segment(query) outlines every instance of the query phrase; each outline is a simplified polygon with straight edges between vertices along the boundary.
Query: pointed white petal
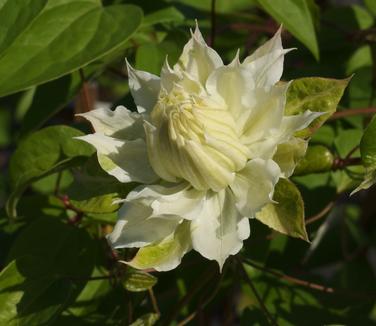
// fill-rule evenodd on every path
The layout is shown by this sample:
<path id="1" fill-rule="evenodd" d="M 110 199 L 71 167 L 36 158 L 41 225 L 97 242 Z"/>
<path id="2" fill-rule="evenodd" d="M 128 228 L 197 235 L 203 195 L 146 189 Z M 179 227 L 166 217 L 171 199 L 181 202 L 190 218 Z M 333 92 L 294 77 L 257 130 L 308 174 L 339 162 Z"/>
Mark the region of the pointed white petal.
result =
<path id="1" fill-rule="evenodd" d="M 99 133 L 95 133 L 80 137 L 77 138 L 87 142 L 94 146 L 97 150 L 98 160 L 101 166 L 106 172 L 115 177 L 122 182 L 130 182 L 132 181 L 146 183 L 150 183 L 159 179 L 150 166 L 147 155 L 146 145 L 143 139 L 129 140 L 122 140 L 110 137 Z"/>
<path id="2" fill-rule="evenodd" d="M 235 180 L 230 186 L 235 196 L 236 204 L 239 211 L 243 216 L 252 217 L 268 203 L 272 202 L 274 188 L 277 183 L 281 173 L 279 166 L 273 160 L 265 160 L 257 158 L 249 161 L 244 169 L 236 174 Z"/>
<path id="3" fill-rule="evenodd" d="M 241 140 L 245 144 L 249 145 L 268 136 L 272 132 L 280 128 L 282 122 L 286 100 L 286 95 L 289 83 L 268 87 L 255 89 L 255 90 L 248 93 L 247 110 L 244 111 L 240 119 L 239 127 L 241 128 L 242 132 Z"/>
<path id="4" fill-rule="evenodd" d="M 205 192 L 196 190 L 187 183 L 182 183 L 177 185 L 176 184 L 143 186 L 137 188 L 128 195 L 127 200 L 142 200 L 149 203 L 148 204 L 153 210 L 153 216 L 172 215 L 176 215 L 189 220 L 196 218 L 202 209 L 205 197 Z"/>
<path id="5" fill-rule="evenodd" d="M 208 192 L 203 209 L 200 215 L 191 222 L 191 235 L 193 248 L 206 258 L 217 261 L 221 269 L 225 261 L 230 255 L 234 255 L 239 252 L 243 245 L 243 240 L 249 236 L 249 224 L 247 219 L 240 215 L 235 206 L 235 198 L 228 188 L 219 192 Z"/>
<path id="6" fill-rule="evenodd" d="M 293 49 L 283 49 L 281 39 L 281 27 L 274 36 L 267 42 L 256 50 L 252 55 L 248 57 L 244 60 L 243 64 L 252 74 L 254 76 L 256 87 L 260 87 L 271 86 L 280 80 L 283 70 L 284 55 Z"/>
<path id="7" fill-rule="evenodd" d="M 115 226 L 113 232 L 106 237 L 114 248 L 124 248 L 143 247 L 159 241 L 174 232 L 181 219 L 180 217 L 171 215 L 167 216 L 152 216 L 153 210 L 147 204 L 141 200 L 134 200 L 132 201 L 126 201 L 119 211 L 119 219 Z"/>
<path id="8" fill-rule="evenodd" d="M 156 104 L 158 97 L 160 89 L 160 79 L 159 77 L 144 71 L 140 71 L 135 69 L 127 62 L 128 73 L 129 81 L 129 85 L 132 96 L 137 106 L 138 112 L 150 112 Z"/>
<path id="9" fill-rule="evenodd" d="M 311 122 L 323 115 L 327 112 L 313 112 L 307 109 L 304 113 L 296 115 L 288 116 L 283 117 L 282 123 L 278 135 L 280 142 L 287 139 L 292 136 L 295 132 L 303 129 L 309 126 Z"/>
<path id="10" fill-rule="evenodd" d="M 206 88 L 211 96 L 213 96 L 222 99 L 226 105 L 228 110 L 232 113 L 234 119 L 238 119 L 242 112 L 246 109 L 244 101 L 247 96 L 254 88 L 254 81 L 251 73 L 243 67 L 234 63 L 226 66 L 223 66 L 213 71 L 208 78 L 206 84 Z"/>
<path id="11" fill-rule="evenodd" d="M 116 138 L 127 139 L 131 140 L 138 138 L 144 138 L 143 119 L 142 115 L 138 113 L 129 111 L 129 110 L 122 106 L 119 106 L 113 111 L 109 109 L 101 108 L 87 112 L 82 114 L 78 114 L 78 116 L 81 116 L 90 121 L 93 127 L 96 132 L 102 133 L 107 136 L 111 136 Z"/>
<path id="12" fill-rule="evenodd" d="M 200 81 L 202 85 L 205 85 L 206 80 L 212 71 L 217 68 L 223 65 L 222 60 L 215 50 L 209 47 L 205 42 L 197 26 L 196 25 L 196 29 L 191 38 L 188 42 L 184 47 L 183 52 L 180 57 L 177 64 L 174 66 L 174 70 L 179 71 L 184 71 L 188 73 L 194 79 Z"/>

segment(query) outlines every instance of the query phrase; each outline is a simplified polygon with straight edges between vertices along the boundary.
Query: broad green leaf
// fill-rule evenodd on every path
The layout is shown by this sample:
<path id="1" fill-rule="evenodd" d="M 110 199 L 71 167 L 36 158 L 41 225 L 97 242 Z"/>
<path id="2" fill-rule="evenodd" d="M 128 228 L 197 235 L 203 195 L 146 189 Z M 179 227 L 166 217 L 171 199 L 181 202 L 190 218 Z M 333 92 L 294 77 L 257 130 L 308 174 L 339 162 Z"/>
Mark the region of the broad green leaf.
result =
<path id="1" fill-rule="evenodd" d="M 289 87 L 287 94 L 287 99 L 285 111 L 287 115 L 293 115 L 305 112 L 307 110 L 318 112 L 325 112 L 328 113 L 318 118 L 307 128 L 297 133 L 297 135 L 304 138 L 308 137 L 318 128 L 334 113 L 348 83 L 350 79 L 345 79 L 341 80 L 316 77 L 309 77 L 294 80 Z"/>
<path id="2" fill-rule="evenodd" d="M 33 97 L 33 100 L 22 121 L 21 132 L 22 136 L 28 134 L 32 131 L 38 129 L 41 125 L 47 121 L 60 109 L 70 101 L 71 101 L 81 87 L 81 81 L 78 73 L 74 73 L 63 77 L 44 84 L 37 87 Z"/>
<path id="3" fill-rule="evenodd" d="M 304 203 L 298 188 L 291 182 L 286 179 L 280 179 L 275 188 L 273 199 L 277 203 L 273 204 L 269 204 L 263 208 L 260 212 L 256 214 L 256 219 L 273 229 L 281 233 L 294 237 L 300 238 L 306 241 L 309 241 L 305 227 L 304 212 Z"/>
<path id="4" fill-rule="evenodd" d="M 153 287 L 157 282 L 157 278 L 152 275 L 151 274 L 140 271 L 128 269 L 122 281 L 122 283 L 126 290 L 130 291 L 131 292 L 140 292 L 145 291 Z"/>
<path id="5" fill-rule="evenodd" d="M 309 0 L 257 0 L 261 7 L 276 20 L 281 23 L 300 41 L 309 49 L 317 60 L 319 59 L 319 50 L 314 25 L 314 19 L 316 12 L 312 13 L 310 9 L 314 7 L 313 1 Z"/>
<path id="6" fill-rule="evenodd" d="M 376 169 L 376 115 L 369 124 L 365 130 L 360 143 L 360 149 L 362 161 L 365 167 L 374 168 Z"/>
<path id="7" fill-rule="evenodd" d="M 307 151 L 304 157 L 299 162 L 294 172 L 294 175 L 303 175 L 313 173 L 318 173 L 323 172 L 330 171 L 333 165 L 334 157 L 330 150 L 326 147 L 321 145 L 314 145 L 309 147 L 308 147 Z"/>
<path id="8" fill-rule="evenodd" d="M 21 326 L 45 325 L 61 313 L 68 301 L 72 293 L 72 289 L 68 280 L 57 280 L 44 269 L 45 265 L 42 258 L 33 256 L 27 256 L 13 261 L 0 273 L 0 325 Z"/>
<path id="9" fill-rule="evenodd" d="M 155 313 L 148 313 L 138 318 L 137 320 L 130 324 L 130 326 L 153 326 L 158 320 L 159 319 L 159 315 Z"/>
<path id="10" fill-rule="evenodd" d="M 91 157 L 80 169 L 76 169 L 74 173 L 74 181 L 67 190 L 67 194 L 72 204 L 77 208 L 86 213 L 102 214 L 113 212 L 119 208 L 119 204 L 114 204 L 114 201 L 125 198 L 128 193 L 135 185 L 131 183 L 126 184 L 121 183 L 115 178 L 104 172 L 104 171 L 99 165 L 96 157 Z"/>
<path id="11" fill-rule="evenodd" d="M 111 6 L 103 8 L 98 0 L 50 0 L 46 1 L 28 0 L 29 4 L 18 5 L 18 1 L 10 0 L 2 0 L 0 8 L 0 20 L 2 24 L 4 33 L 0 40 L 0 96 L 6 95 L 54 79 L 78 69 L 100 58 L 122 46 L 141 24 L 142 12 L 138 7 L 131 5 L 123 5 Z"/>
<path id="12" fill-rule="evenodd" d="M 26 255 L 41 257 L 45 263 L 45 267 L 50 275 L 72 278 L 88 277 L 91 273 L 95 262 L 95 245 L 86 230 L 70 226 L 55 218 L 51 217 L 41 217 L 30 224 L 20 233 L 14 242 L 6 260 L 10 261 Z"/>
<path id="13" fill-rule="evenodd" d="M 172 6 L 171 6 L 153 12 L 145 16 L 142 22 L 142 26 L 148 26 L 160 23 L 182 22 L 184 19 L 183 15 L 179 10 Z"/>
<path id="14" fill-rule="evenodd" d="M 230 0 L 232 1 L 224 0 L 216 0 L 216 13 L 231 13 L 237 11 L 241 11 L 246 9 L 255 5 L 256 0 Z M 211 11 L 211 6 L 212 0 L 177 0 L 176 2 L 182 3 L 189 6 L 202 10 L 207 11 Z"/>
<path id="15" fill-rule="evenodd" d="M 369 188 L 376 183 L 376 117 L 373 118 L 365 130 L 360 143 L 360 151 L 363 164 L 366 169 L 366 173 L 363 181 L 352 193 L 352 194 L 361 190 Z"/>
<path id="16" fill-rule="evenodd" d="M 85 284 L 85 278 L 89 278 L 95 262 L 95 249 L 93 242 L 85 230 L 72 227 L 52 218 L 41 218 L 34 222 L 23 230 L 14 242 L 8 257 L 10 263 L 0 276 L 0 324 L 19 326 L 47 325 L 52 319 L 57 317 L 77 296 Z"/>
<path id="17" fill-rule="evenodd" d="M 373 0 L 364 0 L 366 6 L 371 13 L 375 16 L 376 16 L 376 2 Z"/>
<path id="18" fill-rule="evenodd" d="M 9 215 L 14 217 L 17 215 L 16 210 L 17 201 L 22 193 L 30 183 L 48 175 L 78 163 L 94 153 L 91 146 L 73 138 L 84 134 L 78 130 L 65 126 L 53 126 L 41 130 L 31 135 L 21 142 L 19 146 L 12 156 L 10 162 L 10 177 L 13 190 L 7 203 L 7 211 Z"/>

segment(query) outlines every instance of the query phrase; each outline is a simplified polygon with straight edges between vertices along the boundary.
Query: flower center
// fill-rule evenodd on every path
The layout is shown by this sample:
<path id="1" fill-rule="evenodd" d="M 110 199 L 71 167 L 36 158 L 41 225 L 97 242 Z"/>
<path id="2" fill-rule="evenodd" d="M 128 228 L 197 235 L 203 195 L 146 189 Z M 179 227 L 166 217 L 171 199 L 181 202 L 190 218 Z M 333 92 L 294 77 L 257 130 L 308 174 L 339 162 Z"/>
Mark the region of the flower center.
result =
<path id="1" fill-rule="evenodd" d="M 246 147 L 240 143 L 233 117 L 226 108 L 205 96 L 187 93 L 182 87 L 177 85 L 168 93 L 162 89 L 158 101 L 151 114 L 151 123 L 155 128 L 153 140 L 148 139 L 148 146 L 149 158 L 154 169 L 163 179 L 174 182 L 180 179 L 184 179 L 191 183 L 196 189 L 203 190 L 211 189 L 217 191 L 223 189 L 233 180 L 235 172 L 243 168 L 248 158 Z"/>

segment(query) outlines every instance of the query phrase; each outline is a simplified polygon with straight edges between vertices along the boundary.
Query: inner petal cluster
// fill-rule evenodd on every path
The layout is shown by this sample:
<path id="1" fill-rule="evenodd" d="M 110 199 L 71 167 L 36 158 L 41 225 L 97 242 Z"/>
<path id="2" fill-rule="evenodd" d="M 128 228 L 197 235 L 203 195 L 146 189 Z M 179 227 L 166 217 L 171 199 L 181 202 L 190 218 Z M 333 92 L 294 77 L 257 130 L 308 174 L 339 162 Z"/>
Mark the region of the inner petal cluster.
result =
<path id="1" fill-rule="evenodd" d="M 223 104 L 212 99 L 209 95 L 201 96 L 187 92 L 181 85 L 176 85 L 168 92 L 162 89 L 157 102 L 151 113 L 152 137 L 148 131 L 148 150 L 152 166 L 163 179 L 174 182 L 179 179 L 183 179 L 191 183 L 197 190 L 204 190 L 211 189 L 217 192 L 229 185 L 233 180 L 234 174 L 245 166 L 247 159 L 247 148 L 241 144 L 235 123 L 231 114 Z"/>

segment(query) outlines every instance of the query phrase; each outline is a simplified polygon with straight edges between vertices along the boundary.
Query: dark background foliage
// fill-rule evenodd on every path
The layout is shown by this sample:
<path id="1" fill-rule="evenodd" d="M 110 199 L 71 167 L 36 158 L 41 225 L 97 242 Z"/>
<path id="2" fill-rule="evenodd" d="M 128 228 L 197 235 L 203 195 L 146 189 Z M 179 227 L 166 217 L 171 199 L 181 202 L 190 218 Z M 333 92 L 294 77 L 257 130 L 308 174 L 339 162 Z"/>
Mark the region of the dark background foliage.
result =
<path id="1" fill-rule="evenodd" d="M 282 0 L 137 0 L 103 0 L 103 9 L 97 0 L 7 0 L 0 8 L 0 169 L 0 246 L 0 325 L 54 326 L 79 325 L 233 325 L 373 325 L 376 320 L 376 204 L 376 186 L 349 197 L 349 193 L 363 180 L 364 168 L 360 164 L 359 143 L 376 107 L 376 1 Z M 353 76 L 336 113 L 312 136 L 310 148 L 324 146 L 309 158 L 314 166 L 291 178 L 301 191 L 305 204 L 306 224 L 311 244 L 273 231 L 255 220 L 251 221 L 251 235 L 240 254 L 228 260 L 221 275 L 216 264 L 190 252 L 176 270 L 164 273 L 151 271 L 137 272 L 116 261 L 132 258 L 134 250 L 112 252 L 105 239 L 116 221 L 116 205 L 111 204 L 114 198 L 125 196 L 132 186 L 120 184 L 99 169 L 92 147 L 71 138 L 91 130 L 89 125 L 73 115 L 101 106 L 114 107 L 121 104 L 135 109 L 129 92 L 124 61 L 125 56 L 137 68 L 158 74 L 167 54 L 171 64 L 177 60 L 196 18 L 206 39 L 228 63 L 239 48 L 242 59 L 275 33 L 281 23 L 285 26 L 282 35 L 284 46 L 298 48 L 286 56 L 284 80 L 308 76 L 318 76 L 342 79 Z M 327 164 L 327 155 L 335 158 Z"/>

